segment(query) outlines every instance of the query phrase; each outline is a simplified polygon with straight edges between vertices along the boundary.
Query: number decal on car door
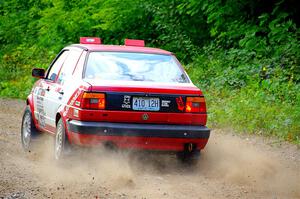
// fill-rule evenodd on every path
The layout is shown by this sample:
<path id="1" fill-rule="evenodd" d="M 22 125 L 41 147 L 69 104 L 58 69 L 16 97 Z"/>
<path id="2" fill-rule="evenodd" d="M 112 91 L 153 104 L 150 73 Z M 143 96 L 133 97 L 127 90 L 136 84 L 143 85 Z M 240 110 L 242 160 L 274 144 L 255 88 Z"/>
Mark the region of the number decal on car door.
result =
<path id="1" fill-rule="evenodd" d="M 45 117 L 44 102 L 45 90 L 41 87 L 37 87 L 36 98 L 36 108 L 38 116 L 37 118 L 39 125 L 41 128 L 45 128 L 46 124 L 45 121 Z"/>

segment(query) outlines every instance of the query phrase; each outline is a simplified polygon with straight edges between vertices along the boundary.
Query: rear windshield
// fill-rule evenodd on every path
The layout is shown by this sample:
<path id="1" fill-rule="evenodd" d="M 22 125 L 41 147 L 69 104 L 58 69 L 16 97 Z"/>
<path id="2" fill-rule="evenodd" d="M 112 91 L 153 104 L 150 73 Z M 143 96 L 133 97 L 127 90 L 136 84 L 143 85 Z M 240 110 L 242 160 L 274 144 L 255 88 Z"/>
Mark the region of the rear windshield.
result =
<path id="1" fill-rule="evenodd" d="M 152 54 L 139 53 L 117 52 L 91 52 L 89 55 L 84 76 L 85 78 L 90 79 L 112 80 L 137 81 L 164 82 L 169 83 L 173 82 L 182 83 L 189 83 L 188 79 L 181 67 L 174 57 L 170 55 Z"/>

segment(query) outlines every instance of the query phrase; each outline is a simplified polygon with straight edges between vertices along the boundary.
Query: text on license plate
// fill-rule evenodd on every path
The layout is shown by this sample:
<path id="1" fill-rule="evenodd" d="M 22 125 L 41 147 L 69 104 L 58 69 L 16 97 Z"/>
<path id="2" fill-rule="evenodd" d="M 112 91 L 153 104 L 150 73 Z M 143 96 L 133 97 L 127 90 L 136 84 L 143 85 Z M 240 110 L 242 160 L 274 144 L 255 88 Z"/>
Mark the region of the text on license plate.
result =
<path id="1" fill-rule="evenodd" d="M 133 97 L 133 101 L 132 106 L 133 110 L 138 110 L 155 111 L 159 111 L 160 107 L 160 103 L 159 98 L 151 98 L 137 97 Z"/>

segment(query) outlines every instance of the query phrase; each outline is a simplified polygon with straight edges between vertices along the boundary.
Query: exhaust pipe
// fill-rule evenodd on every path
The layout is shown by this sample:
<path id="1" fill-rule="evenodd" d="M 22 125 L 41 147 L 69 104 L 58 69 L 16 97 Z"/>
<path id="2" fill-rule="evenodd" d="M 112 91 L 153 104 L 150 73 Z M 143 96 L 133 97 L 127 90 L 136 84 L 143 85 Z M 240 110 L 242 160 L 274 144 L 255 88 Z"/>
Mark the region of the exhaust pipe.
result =
<path id="1" fill-rule="evenodd" d="M 195 144 L 191 143 L 186 143 L 184 146 L 184 151 L 190 153 L 191 153 L 197 149 L 195 148 L 197 148 Z"/>
<path id="2" fill-rule="evenodd" d="M 194 144 L 190 143 L 188 145 L 188 151 L 191 152 L 193 151 L 193 145 Z"/>

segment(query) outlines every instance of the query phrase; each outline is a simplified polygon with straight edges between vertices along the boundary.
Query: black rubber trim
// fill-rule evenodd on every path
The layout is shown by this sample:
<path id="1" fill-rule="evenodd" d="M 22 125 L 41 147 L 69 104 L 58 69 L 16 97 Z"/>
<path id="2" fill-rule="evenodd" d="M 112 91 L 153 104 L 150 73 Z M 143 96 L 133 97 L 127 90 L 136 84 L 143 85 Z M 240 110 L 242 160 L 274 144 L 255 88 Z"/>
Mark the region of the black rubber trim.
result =
<path id="1" fill-rule="evenodd" d="M 67 122 L 68 127 L 69 131 L 74 133 L 94 135 L 111 136 L 124 136 L 147 137 L 173 138 L 189 138 L 208 139 L 210 135 L 210 129 L 204 126 L 177 125 L 171 125 L 149 124 L 134 124 L 120 123 L 98 122 L 87 122 L 72 120 Z"/>

